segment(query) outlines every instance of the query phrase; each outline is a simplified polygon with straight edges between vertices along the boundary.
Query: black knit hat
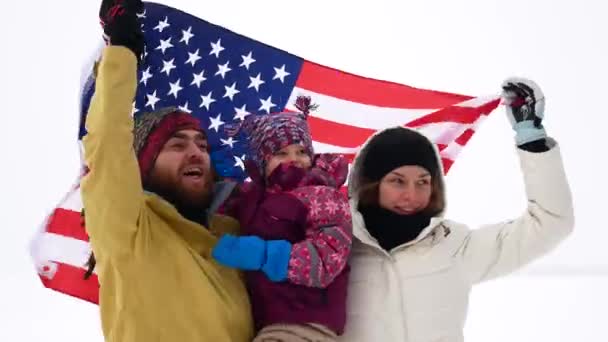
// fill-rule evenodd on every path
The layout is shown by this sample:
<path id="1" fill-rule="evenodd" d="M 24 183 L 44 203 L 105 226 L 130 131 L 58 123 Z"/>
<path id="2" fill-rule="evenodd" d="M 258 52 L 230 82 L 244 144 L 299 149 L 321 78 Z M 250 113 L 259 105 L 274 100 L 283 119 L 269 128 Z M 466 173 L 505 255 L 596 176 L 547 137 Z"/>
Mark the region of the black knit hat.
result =
<path id="1" fill-rule="evenodd" d="M 402 166 L 409 165 L 415 165 L 423 167 L 430 173 L 432 177 L 436 177 L 440 170 L 436 153 L 434 147 L 428 139 L 419 133 L 410 129 L 399 127 L 395 127 L 383 131 L 372 138 L 365 148 L 365 155 L 362 166 L 362 176 L 371 181 L 378 181 L 391 171 Z"/>

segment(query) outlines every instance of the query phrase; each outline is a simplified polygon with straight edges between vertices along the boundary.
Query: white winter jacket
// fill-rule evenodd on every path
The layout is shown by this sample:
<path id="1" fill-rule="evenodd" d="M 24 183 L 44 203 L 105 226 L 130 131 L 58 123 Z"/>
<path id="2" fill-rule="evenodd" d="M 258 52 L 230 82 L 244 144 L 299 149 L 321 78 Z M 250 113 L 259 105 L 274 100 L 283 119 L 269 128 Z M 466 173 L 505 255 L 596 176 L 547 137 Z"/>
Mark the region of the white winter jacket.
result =
<path id="1" fill-rule="evenodd" d="M 551 139 L 551 148 L 548 152 L 534 153 L 518 149 L 528 200 L 527 209 L 519 218 L 473 230 L 467 226 L 441 217 L 434 218 L 415 240 L 397 247 L 388 252 L 384 251 L 366 229 L 363 218 L 357 210 L 357 199 L 355 195 L 351 200 L 355 240 L 352 252 L 350 282 L 348 296 L 346 331 L 339 341 L 363 342 L 462 342 L 470 290 L 474 284 L 508 274 L 552 250 L 571 233 L 574 224 L 571 194 L 564 172 L 559 146 Z M 355 160 L 349 186 L 351 195 L 356 193 L 361 161 L 364 157 L 364 148 Z"/>

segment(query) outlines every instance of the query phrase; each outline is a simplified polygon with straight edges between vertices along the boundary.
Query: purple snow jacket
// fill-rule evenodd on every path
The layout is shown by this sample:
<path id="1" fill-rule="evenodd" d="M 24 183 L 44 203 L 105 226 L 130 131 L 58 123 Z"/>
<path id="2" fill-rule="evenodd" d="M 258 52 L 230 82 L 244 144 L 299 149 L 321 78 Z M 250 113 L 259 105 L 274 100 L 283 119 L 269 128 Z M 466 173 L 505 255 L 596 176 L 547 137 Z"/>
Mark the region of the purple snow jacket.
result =
<path id="1" fill-rule="evenodd" d="M 293 244 L 289 264 L 287 281 L 276 283 L 269 280 L 262 271 L 245 272 L 257 330 L 274 323 L 300 324 L 311 323 L 320 324 L 342 335 L 345 326 L 347 285 L 349 270 L 347 263 L 352 243 L 352 223 L 347 196 L 340 190 L 346 179 L 348 171 L 348 163 L 344 157 L 321 154 L 315 156 L 311 170 L 300 169 L 292 165 L 279 165 L 266 181 L 260 175 L 255 166 L 246 165 L 252 181 L 242 185 L 236 195 L 227 205 L 226 212 L 239 220 L 243 235 L 254 235 L 266 240 L 285 239 Z"/>

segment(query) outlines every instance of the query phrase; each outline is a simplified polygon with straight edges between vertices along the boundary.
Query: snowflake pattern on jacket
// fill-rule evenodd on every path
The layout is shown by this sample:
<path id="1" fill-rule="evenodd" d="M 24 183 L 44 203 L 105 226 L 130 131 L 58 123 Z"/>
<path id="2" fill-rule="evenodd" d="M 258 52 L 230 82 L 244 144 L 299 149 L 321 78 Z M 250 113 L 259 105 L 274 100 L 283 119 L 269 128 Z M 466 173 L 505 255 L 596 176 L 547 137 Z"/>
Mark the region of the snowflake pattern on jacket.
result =
<path id="1" fill-rule="evenodd" d="M 256 168 L 247 165 L 252 181 L 242 185 L 239 190 L 241 194 L 230 200 L 225 212 L 239 216 L 238 211 L 245 207 L 251 207 L 254 202 L 264 201 L 261 191 L 271 194 L 287 193 L 300 201 L 307 210 L 304 224 L 305 239 L 293 243 L 288 272 L 288 280 L 295 284 L 321 288 L 327 287 L 346 266 L 352 245 L 352 223 L 348 198 L 340 189 L 346 180 L 348 172 L 348 164 L 344 156 L 321 154 L 314 156 L 313 165 L 308 171 L 291 165 L 280 164 L 265 182 Z M 243 227 L 246 232 L 247 227 Z"/>
<path id="2" fill-rule="evenodd" d="M 304 186 L 290 192 L 303 202 L 308 209 L 308 215 L 306 221 L 306 239 L 293 245 L 289 263 L 288 278 L 291 282 L 312 287 L 326 288 L 344 268 L 347 262 L 352 242 L 352 227 L 348 202 L 345 195 L 334 189 L 322 186 Z"/>
<path id="3" fill-rule="evenodd" d="M 339 334 L 343 333 L 346 320 L 346 301 L 350 269 L 348 265 L 352 244 L 352 222 L 347 195 L 339 190 L 346 180 L 349 165 L 343 156 L 315 155 L 313 161 L 313 166 L 307 170 L 291 165 L 279 165 L 265 181 L 253 162 L 245 163 L 252 181 L 241 185 L 232 199 L 226 203 L 226 212 L 240 220 L 242 235 L 254 235 L 266 240 L 284 239 L 290 242 L 292 246 L 288 268 L 287 281 L 273 283 L 262 271 L 246 271 L 245 275 L 250 295 L 255 325 L 257 330 L 273 324 L 303 324 L 314 323 L 322 325 Z"/>

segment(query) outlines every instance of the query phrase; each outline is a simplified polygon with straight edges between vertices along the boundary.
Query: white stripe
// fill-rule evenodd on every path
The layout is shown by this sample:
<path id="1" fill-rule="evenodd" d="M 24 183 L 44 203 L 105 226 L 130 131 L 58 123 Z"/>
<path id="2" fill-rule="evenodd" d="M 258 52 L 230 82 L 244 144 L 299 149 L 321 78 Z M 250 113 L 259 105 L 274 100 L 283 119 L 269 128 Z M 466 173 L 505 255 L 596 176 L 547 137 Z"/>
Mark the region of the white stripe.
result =
<path id="1" fill-rule="evenodd" d="M 346 148 L 328 144 L 317 142 L 312 142 L 316 153 L 325 153 L 348 154 L 356 154 L 359 148 Z M 447 145 L 445 149 L 440 152 L 440 155 L 444 158 L 450 159 L 454 160 L 463 148 L 464 147 L 455 142 L 452 142 Z"/>
<path id="2" fill-rule="evenodd" d="M 501 96 L 499 95 L 486 95 L 484 96 L 479 96 L 463 102 L 454 105 L 464 107 L 469 107 L 473 108 L 482 106 L 499 98 Z"/>
<path id="3" fill-rule="evenodd" d="M 87 81 L 92 73 L 94 65 L 101 57 L 103 49 L 106 45 L 103 39 L 98 39 L 97 45 L 95 49 L 89 56 L 86 61 L 81 67 L 80 87 L 79 98 L 79 102 L 82 98 L 82 94 L 85 85 Z M 80 110 L 77 111 L 80 112 Z"/>
<path id="4" fill-rule="evenodd" d="M 83 206 L 82 201 L 81 195 L 80 188 L 79 188 L 71 190 L 71 191 L 65 199 L 60 205 L 60 208 L 74 211 L 79 212 L 81 211 Z"/>
<path id="5" fill-rule="evenodd" d="M 487 116 L 481 114 L 473 124 L 465 124 L 453 122 L 443 122 L 427 124 L 416 128 L 416 130 L 423 134 L 436 144 L 449 144 L 451 143 L 460 136 L 468 129 L 475 129 L 480 126 L 487 117 Z"/>
<path id="6" fill-rule="evenodd" d="M 313 112 L 309 115 L 331 121 L 358 127 L 377 130 L 392 126 L 401 125 L 437 110 L 438 109 L 412 109 L 390 108 L 361 104 L 336 98 L 295 87 L 291 94 L 287 104 L 286 109 L 293 110 L 297 110 L 294 104 L 297 97 L 301 95 L 310 96 L 319 107 L 318 112 Z"/>
<path id="7" fill-rule="evenodd" d="M 452 122 L 445 122 L 433 123 L 421 126 L 415 129 L 427 137 L 436 144 L 450 144 L 468 129 L 475 129 L 486 117 L 482 115 L 474 124 L 464 124 Z M 323 143 L 317 141 L 313 141 L 313 146 L 316 153 L 356 153 L 360 147 L 353 148 Z"/>
<path id="8" fill-rule="evenodd" d="M 313 146 L 316 153 L 325 153 L 348 154 L 356 154 L 359 148 L 346 148 L 328 144 L 313 141 Z M 452 141 L 446 144 L 448 145 L 440 153 L 441 157 L 454 160 L 460 152 L 464 147 L 456 142 Z"/>
<path id="9" fill-rule="evenodd" d="M 463 124 L 451 122 L 442 122 L 440 123 L 435 123 L 429 124 L 416 128 L 416 130 L 424 135 L 436 144 L 448 144 L 452 142 L 468 129 L 475 126 L 471 124 Z"/>
<path id="10" fill-rule="evenodd" d="M 453 142 L 440 152 L 441 157 L 448 159 L 455 160 L 456 158 L 463 148 L 463 146 L 455 142 Z"/>
<path id="11" fill-rule="evenodd" d="M 350 154 L 348 153 L 356 154 L 359 148 L 349 148 L 331 145 L 313 141 L 313 145 L 316 153 L 327 153 Z M 451 142 L 439 153 L 443 158 L 455 160 L 461 150 L 465 147 L 456 142 Z"/>
<path id="12" fill-rule="evenodd" d="M 314 92 L 296 87 L 292 92 L 286 106 L 287 110 L 296 110 L 295 103 L 297 96 L 303 95 L 312 97 L 314 103 L 319 104 L 319 111 L 309 114 L 312 116 L 339 123 L 358 127 L 372 129 L 376 130 L 398 125 L 401 125 L 429 114 L 439 109 L 409 109 L 382 107 L 357 103 Z M 456 104 L 457 106 L 475 108 L 486 104 L 498 98 L 498 94 L 488 96 L 478 97 Z"/>
<path id="13" fill-rule="evenodd" d="M 89 243 L 84 241 L 52 233 L 45 232 L 37 236 L 37 240 L 35 245 L 36 253 L 35 258 L 37 263 L 42 263 L 50 261 L 62 263 L 81 268 L 86 269 L 86 264 L 90 255 L 91 251 Z"/>
<path id="14" fill-rule="evenodd" d="M 315 153 L 324 153 L 347 154 L 355 154 L 358 150 L 360 148 L 350 148 L 333 145 L 319 142 L 315 141 L 313 141 L 313 147 L 315 151 Z"/>
<path id="15" fill-rule="evenodd" d="M 84 166 L 85 164 L 84 151 L 84 144 L 82 140 L 80 139 L 78 139 L 79 155 L 80 153 L 81 166 L 85 167 Z"/>

